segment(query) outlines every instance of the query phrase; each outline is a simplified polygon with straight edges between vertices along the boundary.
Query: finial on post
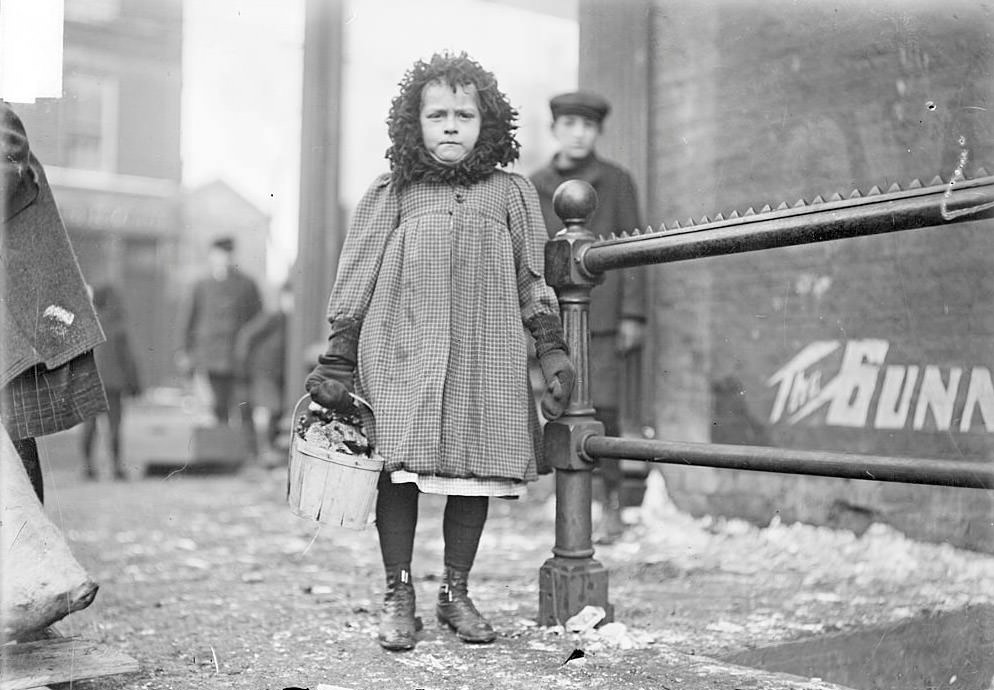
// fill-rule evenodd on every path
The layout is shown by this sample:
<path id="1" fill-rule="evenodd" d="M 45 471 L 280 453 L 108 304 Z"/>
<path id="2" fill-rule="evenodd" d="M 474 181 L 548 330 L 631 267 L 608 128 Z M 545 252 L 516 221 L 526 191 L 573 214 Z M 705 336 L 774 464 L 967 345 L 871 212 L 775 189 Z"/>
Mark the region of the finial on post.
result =
<path id="1" fill-rule="evenodd" d="M 581 257 L 585 247 L 597 240 L 586 225 L 597 207 L 598 200 L 596 190 L 588 183 L 581 180 L 568 180 L 559 185 L 553 196 L 553 208 L 565 226 L 546 244 L 545 255 L 546 282 L 555 289 L 561 301 L 566 297 L 562 291 L 571 288 L 588 289 L 603 280 L 603 275 L 594 275 L 585 270 Z M 589 293 L 585 293 L 584 299 L 589 301 Z"/>
<path id="2" fill-rule="evenodd" d="M 581 180 L 568 180 L 560 185 L 556 190 L 553 196 L 553 205 L 556 213 L 566 226 L 586 223 L 597 207 L 598 199 L 596 191 L 589 183 Z"/>

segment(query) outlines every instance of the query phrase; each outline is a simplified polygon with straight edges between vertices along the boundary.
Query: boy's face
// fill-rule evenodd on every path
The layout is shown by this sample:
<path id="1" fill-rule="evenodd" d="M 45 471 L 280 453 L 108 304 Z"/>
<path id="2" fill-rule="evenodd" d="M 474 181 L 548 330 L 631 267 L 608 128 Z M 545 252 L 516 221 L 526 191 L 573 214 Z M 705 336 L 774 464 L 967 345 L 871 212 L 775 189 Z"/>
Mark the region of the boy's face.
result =
<path id="1" fill-rule="evenodd" d="M 567 158 L 574 161 L 579 161 L 587 158 L 594 150 L 596 141 L 601 131 L 600 123 L 590 118 L 574 114 L 565 114 L 557 117 L 552 124 L 552 134 L 560 145 L 560 153 Z"/>
<path id="2" fill-rule="evenodd" d="M 208 252 L 207 258 L 209 267 L 212 272 L 222 272 L 228 269 L 232 264 L 232 258 L 231 253 L 218 247 L 211 247 Z"/>
<path id="3" fill-rule="evenodd" d="M 425 146 L 434 159 L 446 164 L 456 164 L 468 156 L 474 148 L 480 133 L 481 119 L 475 86 L 470 85 L 453 87 L 443 82 L 435 82 L 425 86 L 422 95 L 420 118 L 423 141 Z"/>

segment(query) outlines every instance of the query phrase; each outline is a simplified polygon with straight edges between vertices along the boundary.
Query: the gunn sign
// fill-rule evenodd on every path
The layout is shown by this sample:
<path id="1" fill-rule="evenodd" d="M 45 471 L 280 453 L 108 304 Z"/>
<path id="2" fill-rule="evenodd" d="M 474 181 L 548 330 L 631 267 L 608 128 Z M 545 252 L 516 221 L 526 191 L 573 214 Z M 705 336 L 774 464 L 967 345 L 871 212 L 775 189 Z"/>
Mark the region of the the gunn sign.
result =
<path id="1" fill-rule="evenodd" d="M 994 433 L 994 386 L 989 368 L 984 366 L 941 366 L 933 364 L 910 364 L 885 362 L 890 343 L 882 338 L 842 341 L 816 341 L 809 344 L 767 380 L 767 386 L 776 387 L 776 394 L 769 420 L 793 425 L 826 407 L 824 425 L 887 430 L 902 429 Z M 837 372 L 832 376 L 826 365 L 829 356 L 844 347 Z"/>

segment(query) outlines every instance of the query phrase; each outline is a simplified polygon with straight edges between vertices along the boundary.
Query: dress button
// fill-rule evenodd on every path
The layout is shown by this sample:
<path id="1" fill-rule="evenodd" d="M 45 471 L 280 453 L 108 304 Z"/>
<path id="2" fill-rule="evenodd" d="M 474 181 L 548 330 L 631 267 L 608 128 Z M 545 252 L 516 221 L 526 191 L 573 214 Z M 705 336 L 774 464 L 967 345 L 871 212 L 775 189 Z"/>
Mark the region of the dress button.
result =
<path id="1" fill-rule="evenodd" d="M 456 193 L 455 198 L 456 202 L 459 203 L 463 203 L 464 199 L 464 195 L 461 193 Z"/>

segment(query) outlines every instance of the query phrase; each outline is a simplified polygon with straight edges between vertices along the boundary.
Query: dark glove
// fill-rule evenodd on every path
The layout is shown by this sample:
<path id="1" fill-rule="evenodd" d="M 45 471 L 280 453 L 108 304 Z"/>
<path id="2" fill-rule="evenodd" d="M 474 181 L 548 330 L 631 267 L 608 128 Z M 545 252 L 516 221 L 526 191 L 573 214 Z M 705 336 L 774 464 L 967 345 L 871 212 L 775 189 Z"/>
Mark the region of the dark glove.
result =
<path id="1" fill-rule="evenodd" d="M 575 371 L 567 354 L 563 349 L 551 349 L 540 356 L 539 361 L 546 384 L 546 389 L 541 400 L 541 408 L 545 417 L 550 420 L 560 417 L 568 406 L 575 382 Z"/>
<path id="2" fill-rule="evenodd" d="M 329 410 L 343 413 L 353 411 L 354 403 L 350 394 L 354 392 L 354 377 L 359 326 L 355 320 L 350 318 L 340 318 L 332 322 L 330 335 L 326 352 L 318 357 L 318 364 L 305 380 L 305 387 L 314 402 Z"/>
<path id="3" fill-rule="evenodd" d="M 343 413 L 351 411 L 354 406 L 353 400 L 350 394 L 354 392 L 354 372 L 352 367 L 340 364 L 318 364 L 305 380 L 305 387 L 314 402 L 329 410 Z"/>

